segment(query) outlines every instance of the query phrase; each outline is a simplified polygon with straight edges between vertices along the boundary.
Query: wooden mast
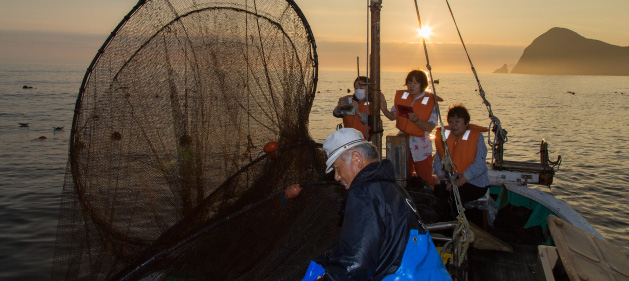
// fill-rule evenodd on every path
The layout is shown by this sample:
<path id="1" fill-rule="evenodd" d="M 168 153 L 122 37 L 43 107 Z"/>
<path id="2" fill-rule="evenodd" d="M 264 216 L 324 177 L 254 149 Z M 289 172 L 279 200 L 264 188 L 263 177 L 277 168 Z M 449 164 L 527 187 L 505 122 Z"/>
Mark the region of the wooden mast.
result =
<path id="1" fill-rule="evenodd" d="M 382 136 L 383 132 L 380 114 L 380 34 L 380 13 L 382 5 L 382 0 L 370 0 L 371 22 L 370 21 L 371 36 L 370 70 L 369 111 L 370 115 L 373 133 L 371 137 L 371 141 L 377 147 L 380 157 L 380 161 L 382 158 Z"/>

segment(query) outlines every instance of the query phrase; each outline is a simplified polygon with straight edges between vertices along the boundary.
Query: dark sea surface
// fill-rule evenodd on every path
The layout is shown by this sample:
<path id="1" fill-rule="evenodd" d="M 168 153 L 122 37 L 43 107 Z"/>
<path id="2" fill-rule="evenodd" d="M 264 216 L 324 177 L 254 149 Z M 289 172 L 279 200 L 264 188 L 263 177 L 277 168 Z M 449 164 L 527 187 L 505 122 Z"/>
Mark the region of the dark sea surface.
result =
<path id="1" fill-rule="evenodd" d="M 505 160 L 538 160 L 539 143 L 543 139 L 548 140 L 552 161 L 561 153 L 563 161 L 550 189 L 544 186 L 533 187 L 549 192 L 573 207 L 609 241 L 625 250 L 629 249 L 629 213 L 626 186 L 629 181 L 629 77 L 587 76 L 550 76 L 499 74 L 480 74 L 480 78 L 494 113 L 508 132 Z M 85 72 L 86 66 L 28 65 L 0 65 L 0 280 L 49 280 L 57 226 L 57 218 L 66 167 L 70 132 L 75 102 Z M 347 94 L 347 89 L 353 89 L 354 72 L 320 71 L 318 88 L 310 119 L 311 136 L 321 143 L 341 120 L 333 117 L 331 112 L 339 97 Z M 463 103 L 470 110 L 473 124 L 489 125 L 487 110 L 477 92 L 476 82 L 471 74 L 454 74 L 436 73 L 433 78 L 441 80 L 436 86 L 436 93 L 446 100 L 439 105 L 444 113 L 452 103 Z M 404 89 L 405 73 L 382 72 L 382 87 L 390 106 L 396 89 Z M 385 121 L 385 134 L 397 134 L 393 122 Z M 30 123 L 28 127 L 21 127 L 18 123 Z M 55 127 L 65 127 L 56 132 Z M 24 90 L 24 85 L 33 86 Z"/>

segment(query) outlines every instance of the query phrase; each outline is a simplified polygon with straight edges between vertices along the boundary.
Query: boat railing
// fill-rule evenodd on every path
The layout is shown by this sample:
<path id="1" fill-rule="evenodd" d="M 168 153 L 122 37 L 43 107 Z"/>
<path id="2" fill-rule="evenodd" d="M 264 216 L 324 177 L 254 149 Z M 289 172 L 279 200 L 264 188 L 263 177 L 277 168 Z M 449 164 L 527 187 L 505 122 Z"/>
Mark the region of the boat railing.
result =
<path id="1" fill-rule="evenodd" d="M 517 161 L 508 161 L 503 159 L 503 148 L 502 143 L 499 143 L 493 147 L 493 163 L 491 164 L 491 168 L 496 171 L 506 171 L 537 174 L 537 181 L 528 181 L 527 183 L 546 185 L 552 184 L 555 172 L 555 168 L 559 169 L 562 159 L 560 154 L 555 162 L 549 160 L 548 144 L 543 138 L 540 145 L 540 163 Z"/>

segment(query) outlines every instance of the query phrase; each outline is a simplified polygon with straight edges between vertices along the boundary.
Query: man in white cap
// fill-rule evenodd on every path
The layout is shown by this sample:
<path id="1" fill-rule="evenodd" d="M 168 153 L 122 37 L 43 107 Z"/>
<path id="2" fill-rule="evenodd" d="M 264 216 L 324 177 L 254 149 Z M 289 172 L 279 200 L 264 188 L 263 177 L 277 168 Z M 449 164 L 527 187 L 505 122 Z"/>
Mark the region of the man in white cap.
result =
<path id="1" fill-rule="evenodd" d="M 425 233 L 412 208 L 412 204 L 403 190 L 396 185 L 392 163 L 387 160 L 378 161 L 379 157 L 376 148 L 364 139 L 362 133 L 352 128 L 343 128 L 333 133 L 325 140 L 323 147 L 328 156 L 326 173 L 335 170 L 335 177 L 347 190 L 347 195 L 343 222 L 339 244 L 329 256 L 322 257 L 311 263 L 311 267 L 317 267 L 319 271 L 312 279 L 304 278 L 304 280 L 314 280 L 318 275 L 323 280 L 381 280 L 387 276 L 396 273 L 401 266 L 403 256 L 412 230 Z M 287 189 L 287 197 L 295 197 L 300 190 L 290 196 Z"/>

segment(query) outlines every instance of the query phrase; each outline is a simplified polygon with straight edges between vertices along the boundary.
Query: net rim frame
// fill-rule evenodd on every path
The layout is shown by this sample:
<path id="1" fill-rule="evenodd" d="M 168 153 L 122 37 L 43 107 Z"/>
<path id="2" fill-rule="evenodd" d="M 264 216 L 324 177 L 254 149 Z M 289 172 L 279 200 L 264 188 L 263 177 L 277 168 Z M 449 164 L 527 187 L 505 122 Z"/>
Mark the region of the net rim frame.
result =
<path id="1" fill-rule="evenodd" d="M 75 106 L 71 131 L 70 134 L 69 155 L 70 169 L 72 173 L 72 178 L 74 186 L 81 186 L 76 176 L 78 167 L 76 152 L 77 151 L 78 135 L 81 102 L 86 91 L 86 87 L 89 82 L 95 67 L 110 44 L 115 37 L 133 16 L 136 13 L 149 1 L 144 0 L 140 0 L 123 19 L 110 34 L 100 48 L 87 69 L 80 87 Z M 181 15 L 179 15 L 159 29 L 130 56 L 121 66 L 114 76 L 112 81 L 115 81 L 118 74 L 146 44 L 163 30 L 181 18 L 191 14 L 211 9 L 229 9 L 253 15 L 257 17 L 261 17 L 272 23 L 278 27 L 286 37 L 290 38 L 280 25 L 269 18 L 250 11 L 233 7 L 221 6 L 211 6 L 193 10 Z M 300 19 L 306 32 L 308 40 L 312 48 L 310 54 L 314 63 L 313 68 L 313 78 L 312 97 L 316 94 L 318 79 L 318 55 L 316 51 L 316 42 L 310 26 L 305 16 L 294 0 L 284 0 L 293 10 Z M 87 201 L 82 192 L 75 192 L 79 198 L 83 209 L 91 213 Z M 142 243 L 142 241 L 136 241 L 133 243 Z M 94 218 L 93 213 L 88 216 Z M 292 40 L 290 40 L 292 46 L 294 46 Z"/>
<path id="2" fill-rule="evenodd" d="M 82 102 L 86 91 L 87 86 L 91 79 L 93 72 L 115 37 L 119 34 L 133 16 L 135 14 L 150 1 L 143 0 L 139 0 L 136 4 L 124 17 L 118 24 L 103 43 L 90 63 L 83 78 L 75 104 L 70 138 L 68 160 L 69 169 L 72 174 L 71 176 L 75 191 L 73 192 L 77 197 L 80 202 L 81 209 L 92 219 L 97 228 L 101 228 L 97 225 L 106 225 L 107 223 L 99 218 L 101 217 L 92 213 L 93 211 L 84 192 L 76 191 L 77 186 L 82 186 L 80 181 L 77 177 L 79 166 L 79 158 L 76 154 L 79 149 L 79 123 L 81 114 Z M 307 39 L 311 48 L 309 51 L 310 59 L 313 63 L 312 92 L 306 93 L 314 99 L 316 93 L 318 82 L 318 71 L 319 63 L 316 42 L 311 27 L 302 11 L 295 2 L 294 0 L 284 0 L 299 18 L 306 34 Z M 217 7 L 205 7 L 205 8 L 193 10 L 183 15 L 179 15 L 161 28 L 143 44 L 123 63 L 112 81 L 115 81 L 118 74 L 145 45 L 165 28 L 182 17 L 190 14 L 199 12 L 203 10 L 216 9 Z M 280 25 L 269 18 L 245 9 L 240 9 L 241 12 L 264 18 L 277 26 L 287 38 L 290 38 Z M 145 244 L 148 242 L 143 239 L 133 239 L 129 240 L 129 237 L 115 231 L 120 237 L 126 237 L 125 241 L 134 244 Z M 300 62 L 300 67 L 303 72 L 304 66 Z M 294 46 L 294 41 L 290 40 L 292 46 Z M 220 8 L 231 8 L 229 7 L 218 7 Z M 239 10 L 232 7 L 233 10 Z"/>

